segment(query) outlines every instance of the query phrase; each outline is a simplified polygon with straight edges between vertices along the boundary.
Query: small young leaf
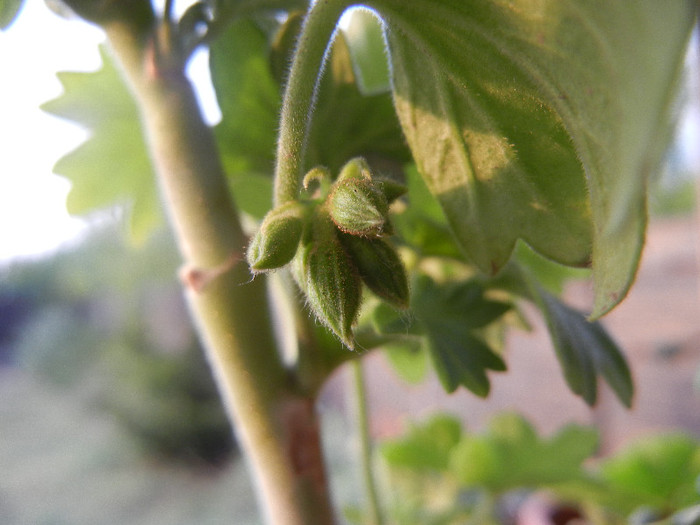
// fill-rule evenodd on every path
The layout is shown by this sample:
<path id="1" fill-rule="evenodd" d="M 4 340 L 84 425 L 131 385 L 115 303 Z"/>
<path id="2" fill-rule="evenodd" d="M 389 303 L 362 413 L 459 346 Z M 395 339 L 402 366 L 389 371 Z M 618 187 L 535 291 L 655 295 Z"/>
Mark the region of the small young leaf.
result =
<path id="1" fill-rule="evenodd" d="M 453 326 L 443 326 L 435 325 L 428 332 L 428 348 L 436 371 L 444 389 L 449 393 L 454 392 L 459 386 L 463 386 L 480 397 L 488 396 L 490 389 L 490 384 L 485 370 L 506 371 L 506 366 L 503 360 L 497 355 L 484 343 L 465 330 L 455 330 L 451 333 L 446 332 Z"/>
<path id="2" fill-rule="evenodd" d="M 428 367 L 428 363 L 427 354 L 421 344 L 419 338 L 411 338 L 382 345 L 382 350 L 387 359 L 401 379 L 410 384 L 417 384 L 423 381 L 427 375 Z"/>
<path id="3" fill-rule="evenodd" d="M 454 449 L 451 464 L 451 469 L 461 484 L 467 487 L 482 487 L 494 494 L 501 494 L 509 490 L 521 488 L 540 489 L 581 479 L 584 475 L 581 466 L 584 461 L 595 453 L 598 445 L 598 435 L 595 429 L 576 425 L 569 425 L 550 438 L 540 438 L 530 423 L 516 413 L 504 413 L 494 418 L 489 424 L 487 432 L 481 435 L 466 435 Z"/>
<path id="4" fill-rule="evenodd" d="M 420 277 L 414 285 L 413 306 L 417 320 L 423 328 L 426 338 L 427 347 L 439 378 L 446 391 L 453 392 L 460 384 L 483 398 L 488 394 L 490 387 L 486 370 L 502 371 L 506 369 L 504 361 L 479 337 L 475 331 L 498 318 L 511 307 L 506 304 L 484 299 L 481 289 L 474 283 L 469 282 L 450 285 L 439 285 L 427 277 Z"/>
<path id="5" fill-rule="evenodd" d="M 601 374 L 612 388 L 621 402 L 627 407 L 631 406 L 633 395 L 633 384 L 630 372 L 625 359 L 618 347 L 599 322 L 588 322 L 584 315 L 562 303 L 555 297 L 540 288 L 537 301 L 546 320 L 553 343 L 567 382 L 572 391 L 580 396 L 590 405 L 595 404 L 597 396 L 597 375 Z"/>

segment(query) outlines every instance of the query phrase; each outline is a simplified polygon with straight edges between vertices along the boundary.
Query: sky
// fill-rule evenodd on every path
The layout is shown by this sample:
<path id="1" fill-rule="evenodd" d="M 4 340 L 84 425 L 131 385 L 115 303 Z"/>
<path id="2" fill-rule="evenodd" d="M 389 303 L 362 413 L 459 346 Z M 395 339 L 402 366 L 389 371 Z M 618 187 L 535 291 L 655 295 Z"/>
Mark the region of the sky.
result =
<path id="1" fill-rule="evenodd" d="M 65 208 L 65 199 L 70 187 L 68 181 L 52 173 L 52 166 L 62 155 L 74 148 L 87 137 L 85 132 L 73 124 L 48 115 L 38 108 L 41 104 L 60 95 L 61 87 L 55 75 L 56 71 L 86 71 L 98 69 L 100 63 L 96 45 L 105 39 L 100 30 L 83 22 L 63 20 L 50 12 L 42 0 L 27 1 L 16 22 L 8 30 L 0 32 L 0 70 L 3 74 L 0 102 L 0 264 L 19 258 L 32 257 L 52 250 L 64 243 L 80 236 L 88 224 L 85 220 L 69 216 Z M 220 117 L 208 78 L 206 53 L 199 53 L 191 63 L 190 76 L 196 79 L 206 119 L 212 124 Z M 685 151 L 696 166 L 700 163 L 700 148 L 695 147 L 700 137 L 698 112 L 696 105 L 693 119 L 686 120 L 683 128 L 686 143 L 694 145 Z M 697 63 L 697 55 L 691 59 Z"/>

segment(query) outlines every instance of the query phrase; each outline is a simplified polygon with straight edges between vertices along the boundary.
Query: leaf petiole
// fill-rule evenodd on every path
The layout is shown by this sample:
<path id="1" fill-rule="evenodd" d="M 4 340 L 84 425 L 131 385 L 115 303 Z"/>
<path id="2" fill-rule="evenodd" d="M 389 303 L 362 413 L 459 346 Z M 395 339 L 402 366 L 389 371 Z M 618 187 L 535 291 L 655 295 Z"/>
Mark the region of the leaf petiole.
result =
<path id="1" fill-rule="evenodd" d="M 334 36 L 339 19 L 350 3 L 346 0 L 317 0 L 309 10 L 304 21 L 284 94 L 277 151 L 277 162 L 275 171 L 274 202 L 278 206 L 296 198 L 304 167 L 304 158 L 311 115 L 316 97 L 317 85 L 322 73 L 327 53 Z"/>

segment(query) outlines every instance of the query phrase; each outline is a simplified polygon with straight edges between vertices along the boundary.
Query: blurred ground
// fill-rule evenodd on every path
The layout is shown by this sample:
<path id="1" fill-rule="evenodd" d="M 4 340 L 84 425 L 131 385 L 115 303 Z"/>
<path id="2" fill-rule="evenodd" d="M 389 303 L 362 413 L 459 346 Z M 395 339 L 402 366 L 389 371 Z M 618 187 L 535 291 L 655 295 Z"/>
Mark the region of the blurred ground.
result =
<path id="1" fill-rule="evenodd" d="M 603 387 L 596 408 L 590 409 L 569 391 L 565 384 L 542 321 L 534 310 L 527 313 L 535 328 L 533 332 L 512 331 L 509 337 L 509 372 L 502 374 L 492 374 L 492 392 L 486 401 L 463 391 L 447 396 L 434 378 L 419 386 L 408 386 L 397 378 L 381 355 L 372 355 L 366 362 L 372 418 L 373 433 L 380 438 L 396 435 L 407 421 L 421 419 L 435 410 L 445 410 L 459 414 L 470 428 L 480 428 L 496 411 L 517 410 L 534 422 L 542 432 L 549 433 L 568 422 L 594 423 L 601 429 L 603 453 L 610 452 L 641 435 L 661 430 L 684 429 L 700 435 L 700 392 L 692 386 L 700 361 L 700 294 L 698 290 L 697 223 L 693 216 L 654 219 L 650 227 L 641 267 L 635 285 L 626 300 L 603 321 L 629 359 L 635 381 L 636 393 L 633 409 L 629 411 L 620 405 L 609 390 Z M 591 289 L 586 285 L 575 285 L 566 292 L 568 303 L 584 308 L 591 303 Z M 337 386 L 347 379 L 341 373 L 334 381 Z"/>

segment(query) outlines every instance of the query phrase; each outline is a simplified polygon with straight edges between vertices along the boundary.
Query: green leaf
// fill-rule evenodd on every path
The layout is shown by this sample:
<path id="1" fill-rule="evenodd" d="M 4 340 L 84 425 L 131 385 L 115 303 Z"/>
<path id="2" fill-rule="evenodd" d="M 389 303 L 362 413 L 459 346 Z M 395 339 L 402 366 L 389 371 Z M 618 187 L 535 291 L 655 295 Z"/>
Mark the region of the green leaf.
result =
<path id="1" fill-rule="evenodd" d="M 529 247 L 525 243 L 519 242 L 516 247 L 515 254 L 515 261 L 533 275 L 541 286 L 552 294 L 559 295 L 563 293 L 565 284 L 573 280 L 578 279 L 590 278 L 591 273 L 589 269 L 575 268 L 569 266 L 565 266 L 543 257 Z"/>
<path id="2" fill-rule="evenodd" d="M 131 213 L 130 228 L 133 236 L 137 241 L 144 240 L 162 221 L 157 191 L 149 158 L 142 134 L 137 107 L 106 50 L 102 46 L 100 50 L 103 66 L 99 71 L 91 73 L 58 73 L 64 92 L 61 96 L 42 105 L 42 109 L 52 114 L 75 122 L 90 130 L 90 136 L 86 142 L 59 160 L 54 167 L 55 172 L 69 179 L 72 185 L 67 201 L 69 213 L 82 214 L 117 204 L 129 204 Z"/>
<path id="3" fill-rule="evenodd" d="M 22 7 L 24 0 L 0 0 L 0 29 L 6 29 L 13 23 Z"/>
<path id="4" fill-rule="evenodd" d="M 347 25 L 343 31 L 349 48 L 358 82 L 358 86 L 363 94 L 368 95 L 387 92 L 391 89 L 390 84 L 389 69 L 384 38 L 381 23 L 373 13 L 366 9 L 360 8 L 352 11 Z"/>
<path id="5" fill-rule="evenodd" d="M 477 283 L 469 281 L 465 282 L 439 284 L 426 276 L 422 276 L 414 283 L 412 304 L 417 319 L 425 334 L 427 347 L 439 378 L 446 391 L 452 392 L 461 385 L 467 388 L 477 395 L 484 397 L 488 394 L 490 386 L 486 370 L 504 371 L 506 367 L 504 362 L 479 336 L 476 330 L 494 321 L 511 308 L 509 304 L 484 299 L 483 290 Z"/>
<path id="6" fill-rule="evenodd" d="M 432 195 L 418 173 L 414 165 L 410 165 L 405 170 L 408 189 L 407 196 L 408 204 L 397 211 L 392 220 L 401 239 L 422 256 L 436 256 L 463 259 L 462 253 L 456 244 L 454 236 L 450 230 L 444 214 L 437 201 Z"/>
<path id="7" fill-rule="evenodd" d="M 271 206 L 271 183 L 264 194 L 258 193 L 262 186 L 261 177 L 270 178 L 273 172 L 276 137 L 281 100 L 279 87 L 272 75 L 269 59 L 269 47 L 266 34 L 251 19 L 237 19 L 211 45 L 209 56 L 212 80 L 223 119 L 215 128 L 215 133 L 224 166 L 236 191 L 234 195 L 237 205 L 244 211 L 256 217 L 263 215 Z M 251 202 L 245 194 L 260 195 Z"/>
<path id="8" fill-rule="evenodd" d="M 451 469 L 461 484 L 467 487 L 479 486 L 497 494 L 517 488 L 539 488 L 550 487 L 580 479 L 583 475 L 580 465 L 596 451 L 598 442 L 597 432 L 591 428 L 575 425 L 566 426 L 551 438 L 542 438 L 537 435 L 531 424 L 518 414 L 504 412 L 491 421 L 487 432 L 481 435 L 466 435 L 454 449 L 451 461 Z"/>
<path id="9" fill-rule="evenodd" d="M 336 36 L 325 71 L 319 83 L 318 98 L 309 135 L 308 148 L 306 161 L 308 166 L 324 165 L 335 173 L 351 158 L 364 156 L 378 175 L 388 172 L 396 172 L 412 158 L 403 138 L 389 92 L 367 96 L 361 94 L 344 34 L 340 32 Z"/>
<path id="10" fill-rule="evenodd" d="M 569 307 L 550 294 L 540 289 L 536 300 L 545 318 L 561 366 L 566 380 L 572 391 L 580 396 L 590 405 L 595 404 L 597 396 L 597 375 L 601 374 L 615 392 L 619 400 L 627 407 L 631 406 L 634 388 L 630 372 L 625 359 L 618 347 L 599 322 L 588 322 L 583 314 Z"/>
<path id="11" fill-rule="evenodd" d="M 625 512 L 630 512 L 639 506 L 646 506 L 663 511 L 679 509 L 698 502 L 698 495 L 695 487 L 696 481 L 700 475 L 700 450 L 697 439 L 681 434 L 655 436 L 636 443 L 621 453 L 603 463 L 600 469 L 601 475 L 610 488 L 610 493 L 615 495 L 608 504 Z"/>
<path id="12" fill-rule="evenodd" d="M 383 457 L 391 466 L 408 468 L 421 471 L 445 471 L 448 467 L 452 450 L 460 440 L 462 432 L 460 422 L 452 416 L 439 414 L 431 417 L 428 421 L 412 427 L 405 437 L 396 440 L 383 443 L 380 450 Z"/>
<path id="13" fill-rule="evenodd" d="M 537 251 L 566 265 L 585 265 L 592 261 L 596 293 L 593 317 L 606 313 L 626 295 L 637 268 L 646 220 L 645 190 L 648 176 L 656 167 L 667 137 L 667 112 L 688 37 L 694 21 L 695 1 L 679 0 L 673 2 L 606 0 L 575 2 L 515 0 L 508 1 L 414 0 L 408 8 L 402 0 L 373 0 L 365 3 L 376 10 L 386 23 L 393 73 L 394 96 L 401 123 L 419 168 L 432 192 L 438 197 L 464 250 L 478 266 L 489 273 L 500 269 L 508 259 L 516 240 L 521 237 Z"/>

